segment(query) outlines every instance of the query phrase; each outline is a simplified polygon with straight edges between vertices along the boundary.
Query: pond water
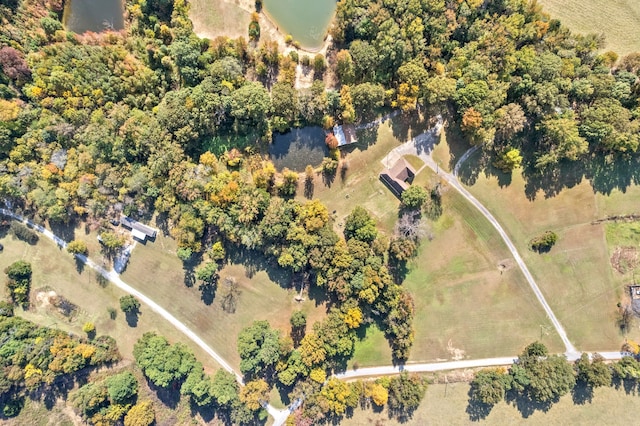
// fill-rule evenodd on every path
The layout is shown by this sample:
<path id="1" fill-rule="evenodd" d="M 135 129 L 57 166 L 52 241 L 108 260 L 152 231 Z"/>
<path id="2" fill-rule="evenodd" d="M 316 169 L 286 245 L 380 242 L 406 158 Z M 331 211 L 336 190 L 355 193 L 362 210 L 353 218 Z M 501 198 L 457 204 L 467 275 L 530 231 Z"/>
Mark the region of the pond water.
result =
<path id="1" fill-rule="evenodd" d="M 336 0 L 263 0 L 265 10 L 273 19 L 279 27 L 280 31 L 286 34 L 291 34 L 294 40 L 298 41 L 303 48 L 316 49 L 321 47 L 325 36 L 332 18 L 336 10 Z"/>
<path id="2" fill-rule="evenodd" d="M 277 169 L 281 170 L 285 167 L 302 173 L 307 165 L 318 166 L 329 153 L 328 149 L 325 143 L 325 131 L 320 127 L 309 127 L 294 129 L 287 133 L 283 134 L 276 133 L 273 137 L 273 142 L 270 147 L 269 152 L 271 160 Z"/>
<path id="3" fill-rule="evenodd" d="M 81 34 L 88 31 L 99 32 L 109 29 L 120 30 L 124 28 L 124 15 L 123 0 L 68 0 L 65 7 L 63 20 L 65 28 L 76 33 Z"/>

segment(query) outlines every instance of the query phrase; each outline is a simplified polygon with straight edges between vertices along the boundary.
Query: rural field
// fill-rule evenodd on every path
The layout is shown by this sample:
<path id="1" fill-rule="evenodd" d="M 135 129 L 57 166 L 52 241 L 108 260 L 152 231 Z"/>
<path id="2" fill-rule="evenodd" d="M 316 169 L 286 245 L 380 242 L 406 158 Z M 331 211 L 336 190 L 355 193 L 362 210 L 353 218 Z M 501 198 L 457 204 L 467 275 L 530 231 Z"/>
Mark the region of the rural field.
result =
<path id="1" fill-rule="evenodd" d="M 479 358 L 495 356 L 516 355 L 528 343 L 540 338 L 551 350 L 562 351 L 563 347 L 521 273 L 512 263 L 507 248 L 489 223 L 456 192 L 445 187 L 443 191 L 443 214 L 434 221 L 429 221 L 433 241 L 424 240 L 417 256 L 410 264 L 404 284 L 414 296 L 416 311 L 414 327 L 416 331 L 415 340 L 409 362 L 423 362 L 456 358 Z M 397 118 L 381 126 L 368 136 L 376 140 L 375 145 L 360 145 L 344 155 L 343 162 L 349 165 L 343 177 L 340 172 L 330 188 L 317 180 L 315 187 L 315 195 L 334 212 L 339 233 L 344 219 L 355 205 L 361 205 L 368 209 L 377 220 L 380 228 L 390 236 L 397 218 L 399 202 L 379 180 L 378 175 L 384 166 L 379 161 L 392 149 L 411 137 L 424 131 L 427 126 L 416 127 L 411 123 Z M 382 332 L 371 326 L 356 346 L 356 352 L 349 365 L 367 366 L 389 364 L 390 351 Z M 413 183 L 433 187 L 438 181 L 437 176 L 425 167 Z M 445 164 L 448 154 L 446 144 L 439 143 L 437 157 Z M 421 159 L 408 157 L 408 161 L 420 167 Z"/>
<path id="2" fill-rule="evenodd" d="M 241 36 L 247 38 L 248 34 L 248 28 L 251 18 L 251 13 L 240 6 L 238 0 L 236 2 L 224 0 L 191 0 L 190 5 L 189 16 L 194 26 L 194 32 L 200 36 L 212 39 L 218 36 L 225 36 L 231 38 L 236 38 Z"/>
<path id="3" fill-rule="evenodd" d="M 594 425 L 617 424 L 635 424 L 637 420 L 637 412 L 631 407 L 638 407 L 640 397 L 634 392 L 628 393 L 622 388 L 607 387 L 595 389 L 593 399 L 582 404 L 574 403 L 571 395 L 566 395 L 546 411 L 534 410 L 529 405 L 517 406 L 515 402 L 511 403 L 502 402 L 493 407 L 486 417 L 474 413 L 468 403 L 469 384 L 465 383 L 449 383 L 448 385 L 442 384 L 430 385 L 420 406 L 409 421 L 401 423 L 394 419 L 389 419 L 386 409 L 379 413 L 370 410 L 355 410 L 353 416 L 345 418 L 341 421 L 341 425 L 350 426 L 358 426 L 384 424 L 388 426 L 403 425 L 460 425 L 480 422 L 485 425 L 516 425 L 520 424 L 535 425 Z"/>
<path id="4" fill-rule="evenodd" d="M 154 331 L 165 336 L 172 342 L 181 342 L 189 345 L 205 366 L 211 370 L 219 368 L 216 362 L 169 323 L 142 304 L 138 321 L 135 327 L 129 326 L 124 315 L 119 306 L 119 298 L 126 294 L 111 284 L 106 284 L 99 279 L 95 271 L 89 268 L 77 268 L 76 263 L 70 254 L 58 248 L 55 243 L 42 236 L 37 244 L 32 246 L 9 236 L 0 239 L 5 248 L 0 254 L 0 271 L 15 261 L 22 259 L 32 264 L 33 272 L 31 292 L 33 307 L 26 311 L 17 310 L 18 315 L 44 326 L 53 327 L 79 335 L 84 335 L 81 328 L 86 321 L 93 321 L 96 327 L 97 335 L 109 335 L 115 338 L 123 358 L 129 362 L 133 360 L 132 352 L 134 343 L 147 331 Z M 49 292 L 55 292 L 55 296 L 62 296 L 78 307 L 76 313 L 67 318 L 52 305 L 54 294 Z M 111 319 L 107 310 L 108 307 L 116 308 L 117 316 L 115 320 Z"/>
<path id="5" fill-rule="evenodd" d="M 185 282 L 185 273 L 182 263 L 176 255 L 176 245 L 174 240 L 159 235 L 154 243 L 137 244 L 126 271 L 122 275 L 122 279 L 151 298 L 193 330 L 238 371 L 240 361 L 236 346 L 237 336 L 242 329 L 248 326 L 255 320 L 268 320 L 272 326 L 279 328 L 284 334 L 290 332 L 289 318 L 294 311 L 300 309 L 307 314 L 308 326 L 325 316 L 325 305 L 322 299 L 307 298 L 300 302 L 295 300 L 297 293 L 294 289 L 288 289 L 291 282 L 291 276 L 266 261 L 257 253 L 250 253 L 239 256 L 232 256 L 235 262 L 227 265 L 221 271 L 217 290 L 213 292 L 203 292 L 199 290 L 199 283 Z M 221 303 L 224 279 L 229 276 L 236 280 L 240 291 L 234 313 L 224 312 Z"/>
<path id="6" fill-rule="evenodd" d="M 538 2 L 554 18 L 559 19 L 574 32 L 604 34 L 606 38 L 605 50 L 612 50 L 621 55 L 640 51 L 640 39 L 638 29 L 640 25 L 640 3 L 636 0 L 539 0 Z"/>
<path id="7" fill-rule="evenodd" d="M 617 304 L 625 295 L 628 282 L 615 275 L 610 263 L 610 251 L 606 237 L 606 224 L 592 224 L 593 221 L 611 214 L 633 213 L 638 201 L 638 189 L 633 187 L 623 196 L 614 191 L 611 195 L 595 194 L 593 188 L 586 179 L 571 187 L 562 189 L 556 196 L 546 197 L 542 190 L 530 197 L 526 196 L 526 184 L 521 174 L 515 171 L 506 184 L 503 176 L 488 176 L 483 172 L 478 173 L 471 171 L 477 163 L 477 154 L 464 165 L 460 174 L 474 177 L 467 180 L 469 191 L 485 205 L 504 226 L 526 262 L 550 305 L 568 333 L 569 339 L 581 350 L 616 350 L 624 339 L 617 325 Z M 555 231 L 559 237 L 558 242 L 549 253 L 538 254 L 528 248 L 529 240 L 547 230 Z M 636 329 L 629 337 L 637 338 L 639 334 Z"/>

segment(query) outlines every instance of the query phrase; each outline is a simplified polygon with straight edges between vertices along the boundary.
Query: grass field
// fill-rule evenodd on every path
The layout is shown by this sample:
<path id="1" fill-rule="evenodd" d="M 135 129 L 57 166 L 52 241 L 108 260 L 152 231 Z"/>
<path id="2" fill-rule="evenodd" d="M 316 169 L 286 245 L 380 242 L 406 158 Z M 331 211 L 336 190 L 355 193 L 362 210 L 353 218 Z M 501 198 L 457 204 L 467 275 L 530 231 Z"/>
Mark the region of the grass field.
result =
<path id="1" fill-rule="evenodd" d="M 636 408 L 640 402 L 640 397 L 636 394 L 629 394 L 624 391 L 609 387 L 595 389 L 592 401 L 584 404 L 574 404 L 571 394 L 564 396 L 546 412 L 542 411 L 535 411 L 525 416 L 515 405 L 502 402 L 493 407 L 487 417 L 479 421 L 472 419 L 467 411 L 469 385 L 465 383 L 451 383 L 447 385 L 441 384 L 430 386 L 422 403 L 410 420 L 404 423 L 389 419 L 387 411 L 375 413 L 371 410 L 355 410 L 353 417 L 343 419 L 340 424 L 346 426 L 383 425 L 387 426 L 406 425 L 461 425 L 477 423 L 489 425 L 615 425 L 635 424 L 637 420 Z"/>
<path id="2" fill-rule="evenodd" d="M 309 325 L 325 316 L 324 301 L 308 298 L 301 303 L 295 300 L 296 291 L 288 288 L 290 281 L 290 276 L 275 268 L 256 253 L 249 254 L 222 269 L 220 283 L 227 277 L 235 277 L 239 286 L 240 292 L 235 313 L 226 313 L 222 308 L 218 289 L 214 295 L 201 293 L 197 283 L 191 287 L 185 285 L 185 273 L 181 262 L 175 254 L 176 246 L 174 240 L 159 235 L 155 242 L 136 246 L 127 269 L 122 275 L 123 280 L 146 294 L 191 328 L 234 367 L 239 368 L 239 358 L 236 347 L 238 333 L 255 320 L 268 320 L 272 326 L 279 328 L 284 333 L 288 333 L 290 328 L 289 319 L 293 311 L 300 309 L 306 312 Z"/>
<path id="3" fill-rule="evenodd" d="M 415 325 L 415 341 L 409 362 L 451 359 L 455 357 L 476 358 L 517 354 L 527 343 L 540 338 L 553 350 L 562 351 L 562 346 L 537 302 L 520 272 L 510 264 L 509 253 L 497 234 L 486 220 L 454 191 L 447 191 L 443 198 L 443 214 L 437 221 L 430 224 L 434 239 L 423 243 L 416 259 L 409 264 L 410 270 L 404 284 L 414 296 L 416 310 Z M 384 166 L 379 160 L 412 134 L 397 123 L 381 125 L 376 134 L 376 143 L 364 149 L 356 149 L 346 154 L 343 160 L 349 165 L 343 180 L 339 174 L 329 189 L 317 180 L 315 194 L 335 214 L 338 231 L 346 216 L 356 204 L 368 209 L 377 220 L 379 228 L 390 236 L 397 218 L 399 202 L 379 180 L 378 175 Z M 350 363 L 362 366 L 388 364 L 390 360 L 389 349 L 381 331 L 370 328 L 363 340 L 357 343 L 355 355 Z M 425 168 L 413 184 L 434 186 L 436 182 L 436 176 Z M 436 150 L 444 167 L 447 163 L 448 148 L 441 143 Z M 421 132 L 424 127 L 414 129 L 413 134 Z M 502 274 L 499 266 L 502 262 L 505 267 Z"/>
<path id="4" fill-rule="evenodd" d="M 514 172 L 508 185 L 500 185 L 498 178 L 481 173 L 468 188 L 494 215 L 507 231 L 523 257 L 556 315 L 567 331 L 570 340 L 581 350 L 613 350 L 619 347 L 624 338 L 616 325 L 616 305 L 625 290 L 623 282 L 615 277 L 609 262 L 609 250 L 605 236 L 605 224 L 591 225 L 592 221 L 620 210 L 628 211 L 640 200 L 637 189 L 630 189 L 626 194 L 596 195 L 588 181 L 584 180 L 571 188 L 565 188 L 556 196 L 547 199 L 540 191 L 532 201 L 525 194 L 525 182 L 520 173 Z M 559 240 L 549 253 L 537 254 L 528 249 L 528 241 L 548 229 L 559 234 Z M 477 162 L 477 156 L 470 158 L 465 166 L 472 169 Z"/>
<path id="5" fill-rule="evenodd" d="M 193 0 L 189 2 L 190 6 L 189 17 L 193 23 L 194 27 L 194 32 L 202 37 L 207 37 L 212 39 L 218 36 L 226 36 L 230 38 L 236 38 L 242 36 L 248 38 L 248 27 L 251 20 L 251 16 L 249 12 L 242 8 L 236 3 L 232 1 L 220 0 Z"/>
<path id="6" fill-rule="evenodd" d="M 553 18 L 559 19 L 574 32 L 587 33 L 603 33 L 606 38 L 605 50 L 612 50 L 622 55 L 632 52 L 640 51 L 640 3 L 636 0 L 539 0 L 538 3 L 543 6 L 545 11 L 549 12 Z"/>
<path id="7" fill-rule="evenodd" d="M 5 248 L 0 254 L 0 271 L 17 260 L 22 259 L 31 263 L 33 271 L 32 284 L 32 301 L 36 299 L 36 290 L 46 288 L 67 299 L 79 307 L 79 314 L 70 321 L 53 308 L 42 302 L 36 302 L 33 307 L 26 311 L 18 310 L 16 314 L 42 325 L 57 328 L 83 336 L 82 327 L 85 321 L 94 321 L 98 335 L 106 334 L 115 338 L 121 353 L 126 360 L 132 360 L 133 345 L 145 331 L 155 331 L 165 336 L 172 342 L 183 342 L 190 346 L 204 365 L 211 369 L 220 367 L 213 360 L 170 324 L 145 306 L 141 307 L 141 313 L 137 327 L 130 327 L 119 307 L 119 298 L 126 294 L 113 285 L 101 286 L 93 269 L 85 268 L 79 273 L 71 255 L 58 248 L 56 244 L 42 236 L 37 244 L 32 246 L 8 236 L 0 239 Z M 111 321 L 107 307 L 117 308 L 118 314 L 116 319 Z M 4 274 L 2 281 L 4 293 Z"/>

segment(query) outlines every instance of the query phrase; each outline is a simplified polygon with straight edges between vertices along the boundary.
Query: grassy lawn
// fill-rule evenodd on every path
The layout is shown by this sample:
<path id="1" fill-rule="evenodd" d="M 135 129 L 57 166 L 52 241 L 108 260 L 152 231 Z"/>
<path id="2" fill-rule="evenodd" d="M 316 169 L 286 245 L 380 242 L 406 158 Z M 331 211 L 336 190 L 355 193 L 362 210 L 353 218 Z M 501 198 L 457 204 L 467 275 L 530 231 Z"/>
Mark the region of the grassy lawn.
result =
<path id="1" fill-rule="evenodd" d="M 443 215 L 432 224 L 433 240 L 422 242 L 418 256 L 410 263 L 410 271 L 404 284 L 413 293 L 416 309 L 416 337 L 410 361 L 425 361 L 437 359 L 450 359 L 455 356 L 478 358 L 516 354 L 529 342 L 540 339 L 552 350 L 561 351 L 563 347 L 521 272 L 516 266 L 505 245 L 489 222 L 458 193 L 445 187 L 443 198 Z M 429 170 L 424 170 L 418 180 L 435 179 L 435 175 Z"/>
<path id="2" fill-rule="evenodd" d="M 251 14 L 232 1 L 220 0 L 213 1 L 209 0 L 193 0 L 189 2 L 190 6 L 189 17 L 193 23 L 194 27 L 194 32 L 202 37 L 207 37 L 212 39 L 218 36 L 226 36 L 230 38 L 236 38 L 242 36 L 248 38 L 248 28 L 251 18 Z"/>
<path id="3" fill-rule="evenodd" d="M 198 283 L 189 287 L 185 282 L 185 273 L 181 262 L 175 254 L 176 246 L 174 240 L 159 235 L 155 242 L 144 245 L 138 244 L 133 253 L 129 264 L 122 276 L 123 280 L 146 294 L 187 325 L 238 370 L 239 358 L 236 348 L 237 334 L 255 320 L 268 320 L 272 326 L 279 328 L 284 334 L 290 331 L 289 319 L 293 311 L 300 309 L 306 312 L 309 327 L 325 315 L 325 306 L 321 300 L 307 298 L 300 303 L 295 300 L 297 292 L 289 287 L 291 278 L 256 253 L 247 255 L 222 268 L 220 282 L 226 277 L 236 278 L 240 290 L 235 313 L 227 313 L 222 308 L 219 294 L 222 290 L 218 289 L 214 295 L 201 293 Z"/>
<path id="4" fill-rule="evenodd" d="M 623 339 L 616 325 L 616 305 L 625 290 L 623 283 L 614 276 L 609 261 L 609 251 L 606 241 L 604 224 L 592 225 L 592 221 L 620 210 L 630 212 L 633 205 L 637 205 L 638 191 L 632 188 L 623 196 L 615 192 L 610 195 L 595 195 L 591 185 L 585 180 L 570 188 L 566 188 L 554 197 L 546 198 L 540 190 L 533 199 L 528 199 L 525 193 L 525 182 L 520 173 L 514 172 L 507 184 L 501 184 L 498 177 L 485 175 L 481 172 L 469 187 L 470 191 L 490 210 L 507 231 L 523 257 L 550 305 L 568 333 L 570 340 L 581 350 L 613 350 L 619 347 Z M 559 234 L 559 240 L 549 253 L 537 254 L 528 249 L 528 241 L 548 229 Z M 472 169 L 477 162 L 477 156 L 471 158 L 465 166 Z"/>
<path id="5" fill-rule="evenodd" d="M 571 394 L 564 396 L 546 412 L 537 410 L 526 416 L 513 404 L 502 402 L 493 407 L 488 416 L 480 421 L 483 425 L 514 425 L 518 424 L 539 425 L 591 425 L 634 424 L 637 420 L 637 412 L 631 407 L 637 407 L 639 402 L 637 394 L 628 394 L 624 390 L 607 387 L 595 389 L 592 401 L 584 404 L 574 404 Z M 399 425 L 459 425 L 476 423 L 467 412 L 469 384 L 465 383 L 451 383 L 447 385 L 439 384 L 430 386 L 422 403 L 409 421 L 403 423 L 390 419 L 386 410 L 377 414 L 371 410 L 355 410 L 353 417 L 343 419 L 340 424 L 346 426 L 374 425 L 382 424 L 390 426 Z"/>
<path id="6" fill-rule="evenodd" d="M 413 293 L 416 309 L 415 328 L 417 333 L 409 362 L 421 362 L 449 359 L 454 357 L 475 358 L 516 354 L 528 343 L 539 338 L 553 350 L 561 351 L 563 347 L 519 270 L 514 268 L 508 250 L 488 221 L 453 190 L 447 190 L 443 198 L 443 215 L 435 222 L 430 222 L 433 241 L 424 241 L 417 257 L 409 266 L 410 270 L 404 284 Z M 409 137 L 411 132 L 404 132 L 392 123 L 380 126 L 376 135 L 376 143 L 364 149 L 356 149 L 344 155 L 343 161 L 349 163 L 346 175 L 342 180 L 339 172 L 330 189 L 316 179 L 314 195 L 322 200 L 335 215 L 338 227 L 355 205 L 361 205 L 368 209 L 377 220 L 380 228 L 390 235 L 397 219 L 399 202 L 377 178 L 384 165 L 379 162 L 387 153 Z M 352 362 L 362 366 L 388 364 L 390 359 L 388 346 L 382 332 L 371 327 L 357 344 Z M 446 143 L 440 143 L 433 153 L 445 169 L 449 167 L 449 149 Z M 413 184 L 435 186 L 437 177 L 429 169 L 424 169 Z"/>
<path id="7" fill-rule="evenodd" d="M 17 310 L 18 315 L 42 325 L 54 327 L 83 336 L 82 327 L 85 322 L 90 321 L 94 322 L 98 335 L 106 334 L 115 338 L 124 360 L 132 360 L 132 350 L 135 343 L 144 332 L 155 331 L 165 336 L 172 342 L 182 342 L 190 346 L 204 365 L 211 369 L 220 367 L 213 360 L 170 324 L 143 304 L 136 328 L 129 326 L 119 307 L 119 298 L 126 294 L 111 284 L 101 285 L 93 269 L 85 268 L 79 273 L 72 255 L 58 248 L 56 244 L 42 236 L 37 244 L 32 246 L 8 236 L 0 239 L 5 248 L 0 254 L 0 271 L 15 261 L 22 259 L 31 263 L 33 270 L 31 297 L 34 305 L 27 311 Z M 67 299 L 78 307 L 78 314 L 70 320 L 52 306 L 47 306 L 44 298 L 37 299 L 37 290 L 43 288 Z M 110 319 L 107 307 L 117 308 L 118 313 L 115 320 Z M 4 293 L 4 274 L 2 280 Z"/>
<path id="8" fill-rule="evenodd" d="M 573 31 L 583 33 L 603 33 L 606 38 L 605 50 L 612 50 L 622 55 L 632 52 L 640 51 L 640 37 L 638 37 L 638 27 L 640 23 L 640 3 L 636 0 L 539 0 L 539 4 L 543 6 L 545 11 L 549 12 L 553 18 L 559 19 Z"/>

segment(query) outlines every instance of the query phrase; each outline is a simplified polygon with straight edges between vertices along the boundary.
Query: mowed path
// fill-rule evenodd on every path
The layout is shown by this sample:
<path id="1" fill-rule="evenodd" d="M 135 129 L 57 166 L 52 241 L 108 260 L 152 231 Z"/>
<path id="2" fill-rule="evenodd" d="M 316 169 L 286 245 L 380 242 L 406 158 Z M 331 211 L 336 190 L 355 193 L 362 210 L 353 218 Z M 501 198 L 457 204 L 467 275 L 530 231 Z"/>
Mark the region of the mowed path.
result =
<path id="1" fill-rule="evenodd" d="M 473 149 L 464 154 L 454 168 L 454 173 L 449 173 L 441 169 L 430 155 L 438 138 L 442 125 L 441 119 L 436 126 L 427 132 L 423 133 L 394 149 L 380 161 L 387 167 L 392 167 L 398 159 L 406 155 L 414 155 L 419 157 L 425 164 L 418 172 L 425 167 L 429 167 L 454 188 L 468 201 L 478 209 L 497 231 L 507 246 L 539 302 L 542 306 L 564 344 L 567 357 L 574 358 L 579 353 L 568 338 L 566 332 L 549 305 L 512 241 L 495 217 L 457 180 L 457 172 L 461 164 L 473 153 Z"/>

